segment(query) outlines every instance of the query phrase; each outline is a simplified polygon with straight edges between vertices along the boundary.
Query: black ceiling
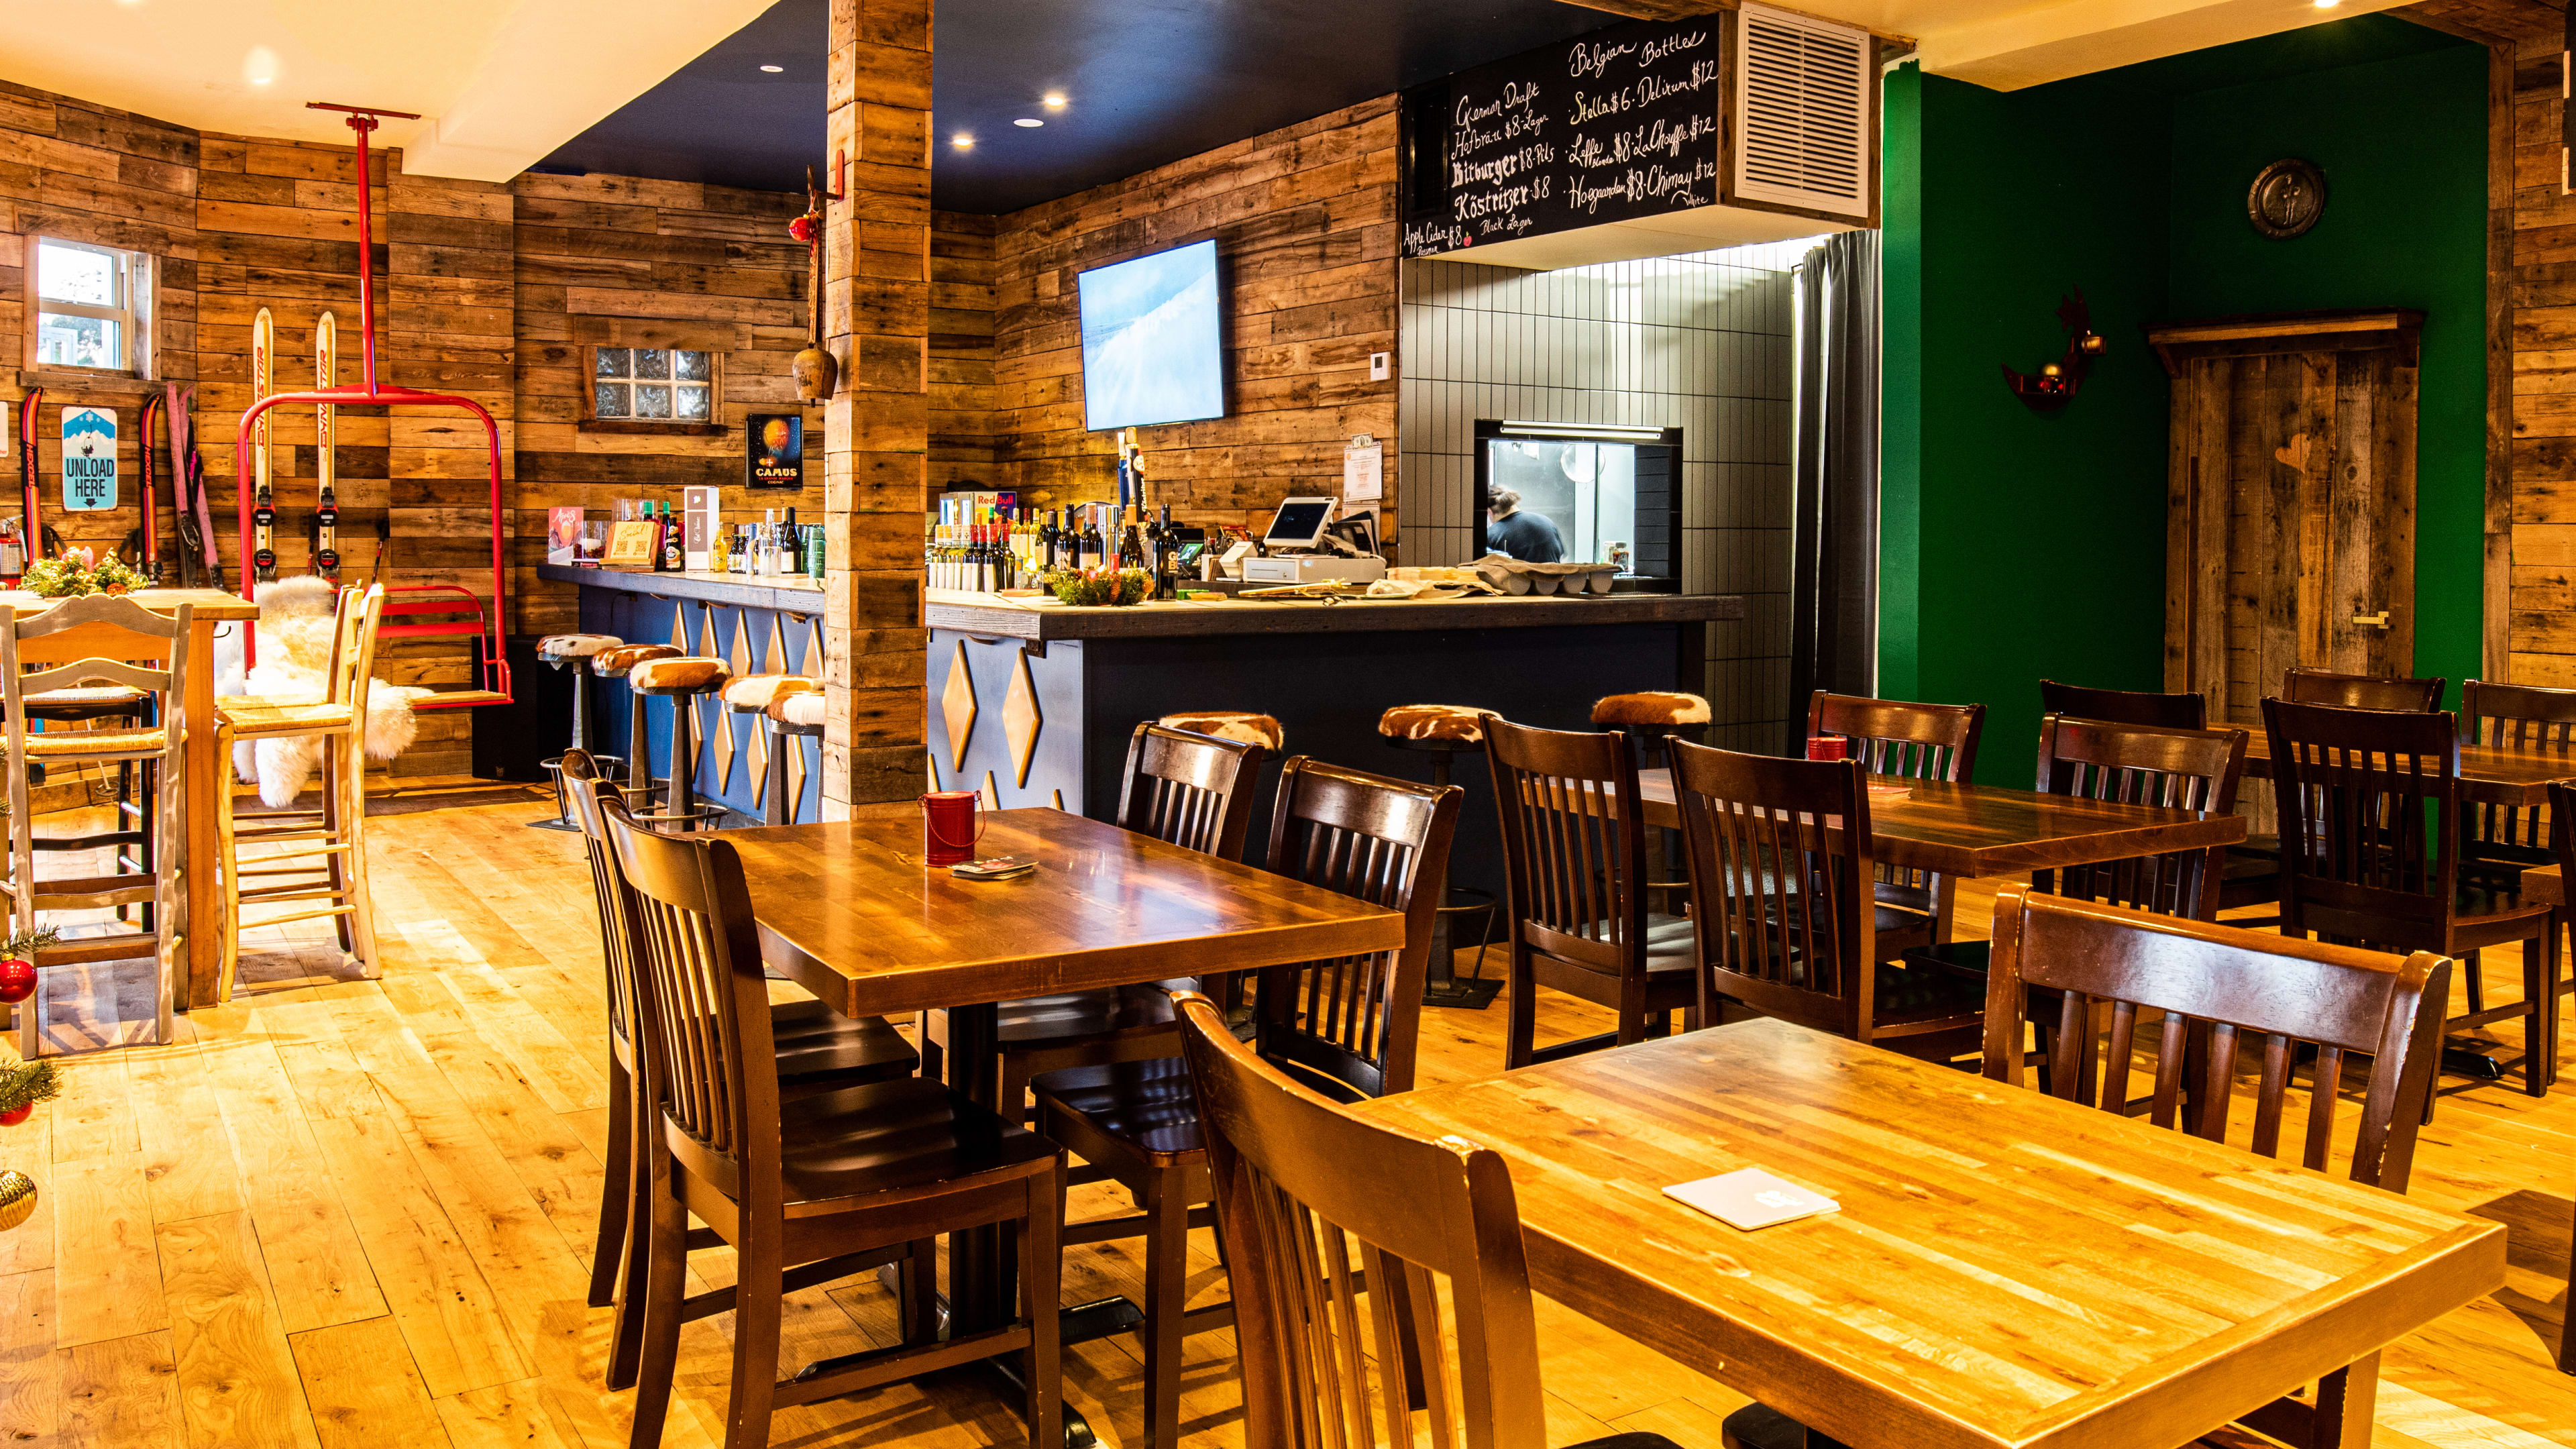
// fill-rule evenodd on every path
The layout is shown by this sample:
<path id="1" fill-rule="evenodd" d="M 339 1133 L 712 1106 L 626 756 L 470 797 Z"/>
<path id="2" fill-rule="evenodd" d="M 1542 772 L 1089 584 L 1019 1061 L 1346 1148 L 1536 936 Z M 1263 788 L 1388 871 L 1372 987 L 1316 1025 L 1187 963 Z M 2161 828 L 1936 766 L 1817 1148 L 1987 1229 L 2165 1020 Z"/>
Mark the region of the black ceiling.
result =
<path id="1" fill-rule="evenodd" d="M 1617 22 L 1620 17 L 1556 0 L 942 0 L 935 13 L 933 201 L 943 209 L 994 214 L 1033 205 L 1402 88 Z M 766 13 L 548 157 L 537 169 L 604 172 L 766 189 L 801 189 L 805 165 L 825 160 L 825 42 L 829 0 L 780 0 Z M 949 139 L 961 131 L 976 138 L 972 150 L 955 150 Z M 1068 97 L 1058 112 L 1040 104 L 1051 89 Z M 1047 122 L 1034 130 L 1011 124 L 1022 116 Z"/>

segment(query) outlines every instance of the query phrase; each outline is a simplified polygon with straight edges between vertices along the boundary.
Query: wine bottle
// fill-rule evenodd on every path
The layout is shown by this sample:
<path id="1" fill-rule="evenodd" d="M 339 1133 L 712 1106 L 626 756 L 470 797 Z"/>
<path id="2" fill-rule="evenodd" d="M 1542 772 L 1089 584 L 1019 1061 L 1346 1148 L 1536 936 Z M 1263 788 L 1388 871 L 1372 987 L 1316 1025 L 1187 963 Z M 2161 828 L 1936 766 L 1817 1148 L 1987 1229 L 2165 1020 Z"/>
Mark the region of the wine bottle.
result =
<path id="1" fill-rule="evenodd" d="M 1096 508 L 1087 520 L 1084 538 L 1084 567 L 1094 569 L 1105 567 L 1108 553 L 1106 542 Z"/>

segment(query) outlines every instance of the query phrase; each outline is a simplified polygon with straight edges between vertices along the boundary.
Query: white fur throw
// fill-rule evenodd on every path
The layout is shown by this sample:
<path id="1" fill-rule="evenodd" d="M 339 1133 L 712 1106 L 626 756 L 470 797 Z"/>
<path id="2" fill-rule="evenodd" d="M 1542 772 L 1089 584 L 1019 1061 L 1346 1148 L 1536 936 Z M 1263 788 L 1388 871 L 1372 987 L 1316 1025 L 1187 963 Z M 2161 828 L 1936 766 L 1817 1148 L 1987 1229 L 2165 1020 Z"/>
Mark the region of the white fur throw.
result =
<path id="1" fill-rule="evenodd" d="M 257 664 L 244 676 L 237 648 L 219 670 L 218 695 L 247 695 L 303 704 L 322 700 L 335 626 L 336 587 L 318 576 L 298 576 L 260 585 L 255 593 L 261 614 L 255 625 Z M 233 765 L 240 780 L 258 785 L 261 800 L 272 809 L 288 809 L 304 788 L 321 758 L 322 742 L 318 737 L 290 737 L 236 743 Z M 409 747 L 418 732 L 410 701 L 432 691 L 389 686 L 380 679 L 371 681 L 365 736 L 365 754 L 378 761 L 391 760 Z"/>

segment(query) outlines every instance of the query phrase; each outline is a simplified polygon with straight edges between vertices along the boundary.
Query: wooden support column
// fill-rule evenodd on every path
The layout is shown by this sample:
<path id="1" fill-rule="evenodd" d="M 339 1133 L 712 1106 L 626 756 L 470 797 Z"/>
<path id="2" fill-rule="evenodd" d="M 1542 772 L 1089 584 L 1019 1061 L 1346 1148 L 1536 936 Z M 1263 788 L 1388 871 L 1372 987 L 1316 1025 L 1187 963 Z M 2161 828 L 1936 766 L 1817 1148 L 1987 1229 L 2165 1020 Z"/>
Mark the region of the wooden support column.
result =
<path id="1" fill-rule="evenodd" d="M 832 0 L 828 150 L 848 158 L 841 199 L 829 206 L 824 288 L 826 346 L 840 363 L 838 387 L 826 406 L 826 726 L 822 799 L 825 818 L 845 818 L 852 806 L 912 798 L 924 788 L 927 635 L 922 619 L 922 533 L 927 487 L 930 206 L 931 0 Z"/>

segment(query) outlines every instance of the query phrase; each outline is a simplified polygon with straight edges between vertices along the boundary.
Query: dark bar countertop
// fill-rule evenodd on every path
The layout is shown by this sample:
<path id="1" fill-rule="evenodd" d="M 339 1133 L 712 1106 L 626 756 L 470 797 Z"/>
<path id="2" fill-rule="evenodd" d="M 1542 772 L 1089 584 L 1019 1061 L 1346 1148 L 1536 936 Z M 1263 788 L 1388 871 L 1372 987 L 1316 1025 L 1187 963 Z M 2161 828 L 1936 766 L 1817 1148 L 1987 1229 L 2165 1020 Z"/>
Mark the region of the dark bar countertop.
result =
<path id="1" fill-rule="evenodd" d="M 1531 597 L 1474 597 L 1437 602 L 1390 600 L 1247 600 L 1154 602 L 1124 607 L 1069 607 L 1046 600 L 933 589 L 925 593 L 926 626 L 983 637 L 1037 641 L 1238 635 L 1396 632 L 1418 630 L 1692 622 L 1744 618 L 1746 604 L 1740 595 L 1631 594 Z"/>

